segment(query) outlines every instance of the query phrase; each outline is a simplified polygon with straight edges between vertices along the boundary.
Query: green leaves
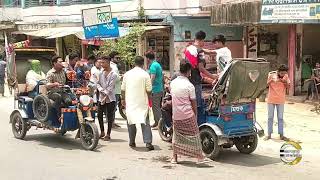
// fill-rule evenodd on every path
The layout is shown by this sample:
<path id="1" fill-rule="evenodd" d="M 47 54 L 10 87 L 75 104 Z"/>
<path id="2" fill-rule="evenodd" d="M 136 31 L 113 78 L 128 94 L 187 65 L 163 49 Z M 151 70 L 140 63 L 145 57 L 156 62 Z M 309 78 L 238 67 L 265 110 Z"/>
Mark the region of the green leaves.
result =
<path id="1" fill-rule="evenodd" d="M 136 51 L 138 43 L 139 38 L 142 36 L 145 31 L 145 24 L 139 23 L 135 23 L 130 26 L 129 32 L 126 36 L 113 40 L 106 40 L 99 50 L 94 53 L 97 55 L 108 55 L 113 51 L 117 51 L 122 61 L 128 62 L 129 64 L 133 64 L 134 59 L 136 55 Z"/>

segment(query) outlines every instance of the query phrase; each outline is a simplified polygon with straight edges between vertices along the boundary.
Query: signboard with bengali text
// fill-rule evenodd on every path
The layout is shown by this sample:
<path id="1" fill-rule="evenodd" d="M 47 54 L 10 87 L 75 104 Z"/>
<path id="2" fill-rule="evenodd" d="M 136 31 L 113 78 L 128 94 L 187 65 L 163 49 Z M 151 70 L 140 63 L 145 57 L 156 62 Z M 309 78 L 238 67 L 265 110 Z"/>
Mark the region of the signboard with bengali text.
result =
<path id="1" fill-rule="evenodd" d="M 262 0 L 261 17 L 261 23 L 285 23 L 289 24 L 302 23 L 320 23 L 320 0 Z"/>
<path id="2" fill-rule="evenodd" d="M 101 6 L 103 7 L 99 7 L 87 9 L 83 9 L 82 12 L 82 18 L 84 31 L 86 39 L 113 38 L 119 37 L 119 31 L 117 18 L 112 18 L 111 7 L 112 6 Z"/>

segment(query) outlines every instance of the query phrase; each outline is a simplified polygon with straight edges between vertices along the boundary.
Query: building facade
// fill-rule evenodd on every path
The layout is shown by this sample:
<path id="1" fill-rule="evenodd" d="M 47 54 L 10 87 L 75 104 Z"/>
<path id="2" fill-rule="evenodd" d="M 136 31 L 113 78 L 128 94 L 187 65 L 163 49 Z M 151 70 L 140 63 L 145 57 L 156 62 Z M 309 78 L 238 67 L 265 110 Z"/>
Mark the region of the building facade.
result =
<path id="1" fill-rule="evenodd" d="M 271 63 L 271 70 L 276 70 L 280 64 L 287 64 L 289 68 L 289 74 L 292 84 L 289 95 L 299 95 L 303 90 L 301 78 L 302 65 L 302 61 L 307 58 L 311 59 L 313 66 L 316 62 L 320 62 L 319 49 L 315 44 L 319 41 L 320 26 L 319 15 L 315 9 L 315 2 L 297 1 L 279 1 L 251 0 L 245 1 L 221 0 L 220 3 L 211 3 L 207 9 L 211 10 L 211 25 L 223 25 L 227 26 L 234 25 L 243 25 L 244 57 L 260 58 L 264 58 Z"/>

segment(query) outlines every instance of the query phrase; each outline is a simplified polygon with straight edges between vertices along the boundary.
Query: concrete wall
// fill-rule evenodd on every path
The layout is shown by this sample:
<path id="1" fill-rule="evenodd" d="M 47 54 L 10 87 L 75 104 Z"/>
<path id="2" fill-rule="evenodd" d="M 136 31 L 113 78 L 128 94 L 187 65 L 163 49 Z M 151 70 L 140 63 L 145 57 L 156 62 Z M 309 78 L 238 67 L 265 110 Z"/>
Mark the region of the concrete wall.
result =
<path id="1" fill-rule="evenodd" d="M 113 16 L 117 17 L 120 16 L 136 16 L 138 12 L 134 12 L 138 9 L 138 0 L 132 0 L 134 1 L 116 2 L 112 3 L 92 4 L 81 5 L 61 6 L 42 6 L 27 8 L 21 10 L 21 17 L 24 22 L 50 23 L 56 23 L 77 22 L 81 22 L 81 10 L 84 9 L 103 6 L 107 5 L 111 5 Z M 131 12 L 122 12 L 124 11 L 133 11 Z"/>
<path id="2" fill-rule="evenodd" d="M 3 21 L 14 21 L 21 20 L 21 8 L 10 7 L 8 8 L 0 8 L 0 22 Z"/>
<path id="3" fill-rule="evenodd" d="M 117 2 L 117 1 L 109 3 L 93 4 L 85 4 L 65 6 L 42 6 L 26 8 L 25 9 L 19 8 L 9 8 L 1 9 L 0 14 L 0 22 L 3 18 L 5 19 L 16 20 L 22 20 L 26 23 L 30 23 L 34 22 L 39 23 L 58 23 L 77 22 L 81 22 L 81 10 L 84 9 L 102 6 L 107 5 L 111 5 L 112 11 L 114 17 L 136 17 L 138 8 L 139 0 L 122 0 L 124 1 Z M 199 0 L 191 0 L 193 1 L 185 0 L 143 0 L 143 6 L 145 10 L 145 14 L 150 16 L 155 15 L 188 14 L 196 14 L 200 12 L 200 8 L 192 8 L 195 7 L 199 7 L 200 5 Z"/>
<path id="4" fill-rule="evenodd" d="M 277 49 L 278 55 L 272 55 L 262 56 L 258 56 L 264 58 L 271 63 L 271 70 L 276 70 L 279 64 L 288 64 L 288 26 L 286 25 L 271 25 L 269 26 L 263 26 L 259 28 L 258 33 L 267 32 L 277 33 L 278 35 L 278 42 Z"/>
<path id="5" fill-rule="evenodd" d="M 220 4 L 222 0 L 200 0 L 200 6 L 204 7 L 213 6 L 216 4 Z"/>
<path id="6" fill-rule="evenodd" d="M 174 35 L 175 41 L 188 41 L 190 40 L 184 38 L 185 36 L 185 31 L 191 31 L 191 39 L 194 39 L 195 33 L 201 30 L 207 33 L 206 41 L 207 40 L 211 41 L 215 35 L 220 34 L 224 34 L 229 41 L 240 41 L 242 40 L 243 32 L 243 28 L 240 26 L 229 27 L 217 26 L 214 27 L 210 26 L 210 21 L 209 17 L 207 18 L 196 19 L 194 18 L 175 18 L 171 21 L 174 26 Z"/>

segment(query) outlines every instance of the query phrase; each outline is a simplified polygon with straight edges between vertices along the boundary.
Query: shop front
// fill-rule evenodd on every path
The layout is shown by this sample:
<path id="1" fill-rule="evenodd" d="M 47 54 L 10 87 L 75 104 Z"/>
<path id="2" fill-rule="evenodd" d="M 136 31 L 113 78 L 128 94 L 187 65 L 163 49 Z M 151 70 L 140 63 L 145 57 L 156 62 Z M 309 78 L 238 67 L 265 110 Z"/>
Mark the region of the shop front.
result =
<path id="1" fill-rule="evenodd" d="M 156 58 L 158 61 L 162 66 L 163 70 L 168 71 L 170 71 L 170 56 L 172 52 L 171 48 L 171 44 L 170 42 L 172 37 L 171 36 L 171 27 L 169 26 L 150 26 L 146 28 L 147 30 L 143 36 L 143 44 L 142 46 L 144 50 L 142 51 L 145 52 L 151 50 L 155 52 Z"/>
<path id="2" fill-rule="evenodd" d="M 287 54 L 289 70 L 289 76 L 292 83 L 290 91 L 290 95 L 299 95 L 305 89 L 301 86 L 304 84 L 301 77 L 302 71 L 302 64 L 304 60 L 308 59 L 310 66 L 314 66 L 315 62 L 320 62 L 320 47 L 316 45 L 320 38 L 320 20 L 319 1 L 269 1 L 263 0 L 261 6 L 261 17 L 260 24 L 267 24 L 274 26 L 281 24 L 281 26 L 287 26 L 287 40 L 288 46 Z"/>
<path id="3" fill-rule="evenodd" d="M 314 1 L 274 1 L 262 0 L 260 1 L 253 1 L 227 4 L 223 4 L 212 7 L 211 12 L 211 24 L 236 25 L 240 24 L 244 26 L 244 57 L 253 58 L 264 58 L 271 63 L 271 70 L 276 70 L 280 64 L 287 64 L 289 68 L 289 77 L 291 81 L 291 86 L 289 92 L 290 95 L 299 95 L 303 90 L 301 77 L 302 69 L 302 61 L 305 59 L 311 59 L 311 66 L 320 61 L 319 57 L 320 49 L 316 42 L 320 40 L 320 12 L 316 8 L 318 4 Z"/>

